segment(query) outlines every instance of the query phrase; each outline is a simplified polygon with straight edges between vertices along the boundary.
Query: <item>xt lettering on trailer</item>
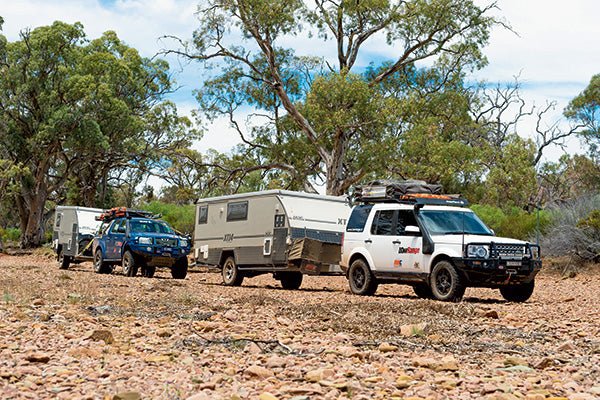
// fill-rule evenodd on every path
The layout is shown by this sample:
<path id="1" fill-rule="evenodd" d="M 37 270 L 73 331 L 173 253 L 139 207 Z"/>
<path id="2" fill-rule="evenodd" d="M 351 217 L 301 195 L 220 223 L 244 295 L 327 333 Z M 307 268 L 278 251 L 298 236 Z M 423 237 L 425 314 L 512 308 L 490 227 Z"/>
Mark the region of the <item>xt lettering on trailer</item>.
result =
<path id="1" fill-rule="evenodd" d="M 234 234 L 232 233 L 228 233 L 230 234 L 225 234 L 223 240 L 225 242 L 232 242 L 234 239 Z"/>
<path id="2" fill-rule="evenodd" d="M 338 218 L 338 225 L 343 225 L 344 227 L 347 223 L 347 219 L 343 218 Z"/>
<path id="3" fill-rule="evenodd" d="M 399 254 L 419 254 L 420 252 L 420 248 L 412 247 L 400 247 L 398 251 Z"/>

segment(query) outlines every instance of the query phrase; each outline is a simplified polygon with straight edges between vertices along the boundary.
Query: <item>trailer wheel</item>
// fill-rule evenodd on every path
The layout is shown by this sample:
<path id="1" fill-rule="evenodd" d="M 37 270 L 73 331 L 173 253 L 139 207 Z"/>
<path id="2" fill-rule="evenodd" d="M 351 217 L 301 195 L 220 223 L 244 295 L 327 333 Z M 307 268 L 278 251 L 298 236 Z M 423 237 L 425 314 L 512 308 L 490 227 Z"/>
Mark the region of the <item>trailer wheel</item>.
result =
<path id="1" fill-rule="evenodd" d="M 126 276 L 131 277 L 133 277 L 137 275 L 138 270 L 138 266 L 134 256 L 128 249 L 123 256 L 122 263 L 123 272 Z"/>
<path id="2" fill-rule="evenodd" d="M 234 258 L 230 256 L 226 260 L 222 268 L 222 277 L 224 285 L 229 286 L 239 286 L 242 284 L 244 277 L 242 273 L 239 270 L 235 262 Z"/>
<path id="3" fill-rule="evenodd" d="M 278 272 L 278 278 L 280 282 L 283 289 L 294 290 L 298 289 L 301 285 L 303 277 L 303 275 L 301 272 L 291 271 L 285 272 Z"/>
<path id="4" fill-rule="evenodd" d="M 182 257 L 177 260 L 176 261 L 171 268 L 171 274 L 173 279 L 185 279 L 188 269 L 188 262 L 187 257 Z"/>
<path id="5" fill-rule="evenodd" d="M 445 301 L 457 302 L 461 300 L 464 294 L 466 288 L 463 283 L 461 278 L 456 269 L 450 262 L 444 260 L 438 262 L 434 267 L 430 279 L 430 285 L 432 293 L 435 299 Z"/>
<path id="6" fill-rule="evenodd" d="M 103 274 L 108 274 L 112 272 L 112 268 L 110 264 L 104 262 L 101 249 L 99 248 L 95 251 L 94 258 L 94 270 L 96 273 Z"/>
<path id="7" fill-rule="evenodd" d="M 57 257 L 59 269 L 61 269 L 65 270 L 69 268 L 71 262 L 71 258 L 70 257 L 65 255 L 63 250 L 62 247 L 58 254 L 58 259 Z"/>
<path id="8" fill-rule="evenodd" d="M 79 251 L 81 255 L 91 257 L 92 255 L 92 247 L 90 244 L 93 240 L 85 238 L 87 239 L 82 239 L 79 243 Z"/>
<path id="9" fill-rule="evenodd" d="M 378 285 L 376 278 L 373 275 L 367 263 L 363 259 L 359 258 L 353 261 L 348 272 L 348 279 L 351 292 L 358 295 L 372 295 L 376 292 Z"/>
<path id="10" fill-rule="evenodd" d="M 535 283 L 533 279 L 530 283 L 524 283 L 516 285 L 504 286 L 499 288 L 500 292 L 504 299 L 510 302 L 524 302 L 528 300 L 534 292 Z"/>
<path id="11" fill-rule="evenodd" d="M 152 278 L 154 275 L 156 270 L 156 266 L 142 265 L 141 270 L 141 274 L 142 276 L 148 278 Z"/>

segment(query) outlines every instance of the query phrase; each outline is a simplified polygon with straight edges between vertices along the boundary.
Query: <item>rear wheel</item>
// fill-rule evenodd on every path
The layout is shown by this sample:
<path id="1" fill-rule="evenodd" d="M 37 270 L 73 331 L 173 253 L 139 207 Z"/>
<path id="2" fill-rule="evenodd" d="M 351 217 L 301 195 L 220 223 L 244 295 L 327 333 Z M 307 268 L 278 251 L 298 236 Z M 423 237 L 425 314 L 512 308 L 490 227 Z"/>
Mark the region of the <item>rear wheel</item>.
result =
<path id="1" fill-rule="evenodd" d="M 239 270 L 237 266 L 233 257 L 228 257 L 223 265 L 222 271 L 222 275 L 223 283 L 227 286 L 239 286 L 242 284 L 244 276 Z"/>
<path id="2" fill-rule="evenodd" d="M 99 248 L 95 251 L 94 258 L 94 271 L 97 273 L 104 274 L 108 274 L 112 272 L 112 268 L 110 264 L 104 262 L 101 249 Z"/>
<path id="3" fill-rule="evenodd" d="M 358 295 L 372 295 L 376 292 L 378 285 L 376 278 L 373 275 L 367 263 L 362 259 L 355 259 L 352 263 L 348 272 L 348 279 L 351 292 Z"/>
<path id="4" fill-rule="evenodd" d="M 433 294 L 431 289 L 430 286 L 425 283 L 421 283 L 413 286 L 414 293 L 420 298 L 427 299 L 431 299 L 433 298 Z"/>
<path id="5" fill-rule="evenodd" d="M 181 257 L 175 262 L 171 268 L 171 274 L 173 279 L 183 279 L 186 277 L 188 269 L 188 262 L 187 257 Z"/>
<path id="6" fill-rule="evenodd" d="M 61 248 L 60 252 L 59 250 L 57 261 L 58 259 L 58 264 L 59 268 L 65 270 L 69 268 L 71 262 L 71 258 L 70 257 L 65 255 L 63 249 Z"/>
<path id="7" fill-rule="evenodd" d="M 122 263 L 123 272 L 126 276 L 131 277 L 133 277 L 137 275 L 138 270 L 138 266 L 134 256 L 128 249 L 123 256 Z"/>
<path id="8" fill-rule="evenodd" d="M 451 301 L 456 302 L 461 300 L 464 294 L 466 288 L 463 283 L 461 278 L 456 269 L 449 261 L 439 261 L 434 267 L 430 279 L 430 287 L 434 298 L 443 301 Z"/>
<path id="9" fill-rule="evenodd" d="M 532 282 L 500 287 L 500 292 L 504 299 L 510 302 L 524 302 L 528 300 L 531 296 L 534 290 L 535 284 L 534 280 L 530 281 Z"/>
<path id="10" fill-rule="evenodd" d="M 278 273 L 278 278 L 281 282 L 282 288 L 287 289 L 293 290 L 298 289 L 301 285 L 303 279 L 303 275 L 301 272 L 291 271 L 286 272 L 282 272 Z"/>

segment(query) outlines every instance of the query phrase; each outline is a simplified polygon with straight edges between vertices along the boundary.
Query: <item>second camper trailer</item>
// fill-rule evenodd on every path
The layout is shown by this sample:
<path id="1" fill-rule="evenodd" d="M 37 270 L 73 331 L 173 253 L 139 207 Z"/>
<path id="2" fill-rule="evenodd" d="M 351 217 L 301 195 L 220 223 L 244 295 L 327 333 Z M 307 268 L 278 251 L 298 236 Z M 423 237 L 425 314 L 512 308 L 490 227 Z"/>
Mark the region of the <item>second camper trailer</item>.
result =
<path id="1" fill-rule="evenodd" d="M 345 198 L 281 190 L 264 191 L 201 199 L 197 203 L 194 242 L 196 264 L 220 269 L 224 285 L 234 286 L 241 285 L 244 278 L 272 272 L 274 278 L 280 280 L 284 288 L 295 289 L 301 285 L 303 274 L 322 275 L 342 274 L 338 264 L 341 256 L 341 244 L 350 206 Z"/>

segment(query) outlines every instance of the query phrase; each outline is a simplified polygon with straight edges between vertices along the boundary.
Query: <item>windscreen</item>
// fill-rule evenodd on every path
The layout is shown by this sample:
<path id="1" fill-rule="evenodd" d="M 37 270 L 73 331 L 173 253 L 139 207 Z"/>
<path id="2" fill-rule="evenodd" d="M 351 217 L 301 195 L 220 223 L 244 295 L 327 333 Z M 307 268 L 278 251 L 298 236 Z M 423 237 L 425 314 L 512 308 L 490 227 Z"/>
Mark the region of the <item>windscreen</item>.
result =
<path id="1" fill-rule="evenodd" d="M 420 214 L 423 222 L 431 235 L 460 234 L 486 235 L 493 236 L 493 232 L 479 219 L 475 213 L 467 211 L 426 210 L 422 210 Z"/>
<path id="2" fill-rule="evenodd" d="M 162 221 L 148 220 L 130 220 L 130 231 L 138 233 L 156 233 L 173 234 L 174 232 L 172 228 L 166 223 Z"/>

